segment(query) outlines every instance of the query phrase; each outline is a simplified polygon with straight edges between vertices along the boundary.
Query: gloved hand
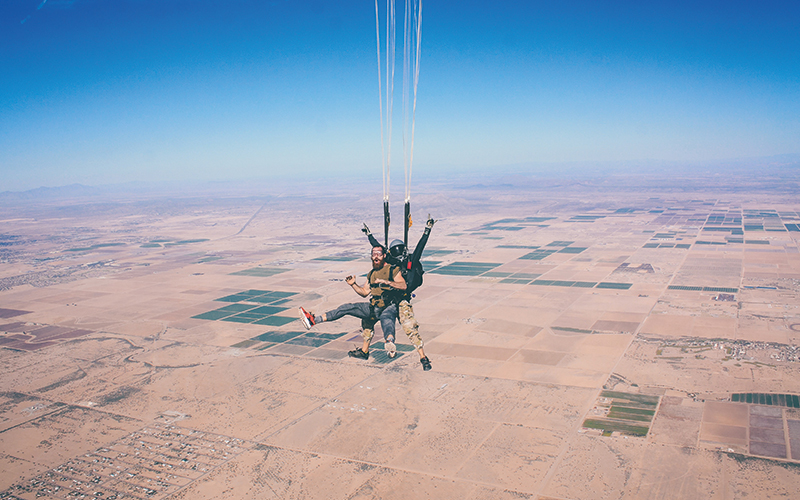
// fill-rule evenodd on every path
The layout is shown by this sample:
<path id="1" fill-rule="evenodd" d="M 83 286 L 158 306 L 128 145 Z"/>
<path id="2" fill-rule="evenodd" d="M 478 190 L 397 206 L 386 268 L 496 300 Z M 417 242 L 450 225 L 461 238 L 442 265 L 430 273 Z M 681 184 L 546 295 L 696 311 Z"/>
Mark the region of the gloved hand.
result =
<path id="1" fill-rule="evenodd" d="M 364 234 L 368 236 L 371 234 L 370 230 L 366 224 L 365 222 L 361 230 Z"/>
<path id="2" fill-rule="evenodd" d="M 431 217 L 429 213 L 429 217 L 426 224 L 426 228 L 431 229 L 435 223 L 436 221 L 432 218 Z"/>

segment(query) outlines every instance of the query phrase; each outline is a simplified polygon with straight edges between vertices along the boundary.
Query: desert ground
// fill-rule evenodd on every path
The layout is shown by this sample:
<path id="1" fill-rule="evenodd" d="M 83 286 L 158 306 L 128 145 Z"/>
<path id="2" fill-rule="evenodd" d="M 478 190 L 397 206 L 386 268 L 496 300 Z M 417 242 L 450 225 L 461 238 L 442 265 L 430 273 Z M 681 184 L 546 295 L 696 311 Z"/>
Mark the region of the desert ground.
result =
<path id="1" fill-rule="evenodd" d="M 378 328 L 368 361 L 349 358 L 346 353 L 361 343 L 359 319 L 347 318 L 305 330 L 298 319 L 298 306 L 320 313 L 360 299 L 343 281 L 348 273 L 363 277 L 369 269 L 369 246 L 359 227 L 365 221 L 382 240 L 381 199 L 354 192 L 271 196 L 228 196 L 12 203 L 0 208 L 0 498 L 205 499 L 233 498 L 362 499 L 420 498 L 445 499 L 793 498 L 800 483 L 800 202 L 791 194 L 727 192 L 576 192 L 567 188 L 526 192 L 474 187 L 460 190 L 431 187 L 413 199 L 409 247 L 416 246 L 429 211 L 437 220 L 424 254 L 425 280 L 412 302 L 433 369 L 425 373 L 405 335 L 398 329 L 398 357 L 387 357 Z M 390 237 L 402 236 L 398 203 Z"/>

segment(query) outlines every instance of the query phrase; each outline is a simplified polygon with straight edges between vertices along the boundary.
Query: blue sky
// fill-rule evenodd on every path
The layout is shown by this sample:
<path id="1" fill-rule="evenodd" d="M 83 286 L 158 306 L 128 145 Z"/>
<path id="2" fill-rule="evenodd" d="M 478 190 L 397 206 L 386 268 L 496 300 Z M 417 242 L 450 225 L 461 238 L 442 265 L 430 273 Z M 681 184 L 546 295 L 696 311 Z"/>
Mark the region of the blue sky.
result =
<path id="1" fill-rule="evenodd" d="M 132 181 L 241 179 L 288 175 L 307 176 L 372 175 L 380 187 L 380 134 L 373 1 L 127 0 L 2 0 L 0 12 L 0 191 L 80 183 L 92 185 Z M 691 2 L 517 1 L 423 1 L 423 36 L 414 165 L 415 173 L 455 167 L 478 169 L 501 165 L 547 162 L 658 160 L 687 162 L 800 153 L 800 2 L 701 1 Z M 401 182 L 399 78 L 395 101 L 394 178 Z"/>

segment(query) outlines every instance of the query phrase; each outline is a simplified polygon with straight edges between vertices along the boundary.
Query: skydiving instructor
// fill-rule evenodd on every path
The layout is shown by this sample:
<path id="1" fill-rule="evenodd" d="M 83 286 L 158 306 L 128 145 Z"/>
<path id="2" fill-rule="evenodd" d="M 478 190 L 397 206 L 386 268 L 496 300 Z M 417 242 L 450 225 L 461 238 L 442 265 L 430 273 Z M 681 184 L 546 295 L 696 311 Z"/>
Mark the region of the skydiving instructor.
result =
<path id="1" fill-rule="evenodd" d="M 386 262 L 399 268 L 407 287 L 396 296 L 398 301 L 397 308 L 399 321 L 409 340 L 417 350 L 424 370 L 431 370 L 431 364 L 424 352 L 422 339 L 419 333 L 419 325 L 415 318 L 411 300 L 413 296 L 412 292 L 422 284 L 423 269 L 420 260 L 432 228 L 436 221 L 429 216 L 423 234 L 415 248 L 413 254 L 409 257 L 408 250 L 403 242 L 399 240 L 393 240 L 390 244 Z M 362 230 L 367 236 L 373 248 L 382 246 L 369 230 L 368 226 L 364 224 Z M 387 343 L 387 348 L 392 355 L 394 352 L 394 343 L 390 347 Z"/>

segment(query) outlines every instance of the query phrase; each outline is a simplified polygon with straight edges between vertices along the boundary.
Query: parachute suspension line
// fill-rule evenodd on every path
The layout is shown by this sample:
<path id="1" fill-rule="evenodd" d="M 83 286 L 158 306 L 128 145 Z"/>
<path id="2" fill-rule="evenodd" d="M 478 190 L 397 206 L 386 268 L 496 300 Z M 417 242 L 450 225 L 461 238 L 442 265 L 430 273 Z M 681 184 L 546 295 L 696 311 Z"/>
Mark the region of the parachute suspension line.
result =
<path id="1" fill-rule="evenodd" d="M 417 92 L 419 77 L 419 64 L 421 52 L 421 42 L 422 0 L 405 0 L 404 35 L 403 88 L 403 105 L 404 109 L 403 124 L 403 141 L 405 188 L 404 241 L 407 248 L 408 240 L 408 230 L 411 224 L 410 207 L 410 195 L 411 177 L 413 162 L 413 154 Z M 411 88 L 413 84 L 413 95 Z"/>
<path id="2" fill-rule="evenodd" d="M 409 159 L 409 166 L 407 180 L 407 189 L 406 198 L 410 200 L 410 185 L 413 161 L 415 129 L 415 119 L 417 99 L 417 93 L 419 78 L 419 74 L 421 50 L 421 33 L 422 11 L 422 0 L 418 0 L 418 6 L 416 24 L 416 54 L 414 60 L 414 72 L 413 99 L 411 129 L 411 141 Z"/>
<path id="3" fill-rule="evenodd" d="M 381 161 L 383 168 L 383 226 L 385 247 L 389 248 L 389 188 L 391 176 L 392 154 L 392 127 L 394 104 L 395 40 L 396 42 L 395 28 L 396 24 L 395 17 L 395 0 L 386 0 L 386 114 L 384 115 L 383 98 L 379 97 L 381 112 Z M 381 55 L 380 16 L 378 6 L 378 0 L 375 0 L 375 33 L 378 44 L 378 93 L 380 97 L 383 92 L 381 85 Z M 386 135 L 384 140 L 384 130 Z"/>
<path id="4" fill-rule="evenodd" d="M 384 137 L 383 97 L 382 94 L 382 77 L 381 73 L 382 69 L 381 60 L 381 47 L 380 32 L 379 11 L 378 0 L 375 0 L 376 30 L 377 53 L 378 71 L 379 97 L 380 121 L 381 145 L 382 174 L 383 178 L 383 196 L 386 201 L 388 192 L 387 188 L 386 167 L 386 157 Z"/>
<path id="5" fill-rule="evenodd" d="M 381 139 L 381 154 L 382 170 L 384 213 L 385 245 L 388 247 L 389 210 L 388 195 L 389 197 L 389 156 L 386 152 L 386 142 L 384 136 L 384 131 L 385 125 L 388 126 L 391 121 L 389 118 L 388 123 L 384 124 L 384 113 L 382 79 L 381 46 L 381 38 L 378 0 L 375 0 L 376 30 L 379 94 L 380 121 Z M 387 47 L 387 116 L 389 115 L 388 104 L 389 95 L 388 90 L 389 86 L 388 59 L 388 44 Z M 387 45 L 388 43 L 388 37 L 389 9 L 387 0 Z M 389 132 L 387 140 L 390 148 L 391 140 L 391 132 Z"/>
<path id="6" fill-rule="evenodd" d="M 408 231 L 411 224 L 410 205 L 410 191 L 413 157 L 417 92 L 419 77 L 419 64 L 421 52 L 421 16 L 422 0 L 405 0 L 403 62 L 403 151 L 405 182 L 404 241 L 407 247 L 408 239 Z M 392 148 L 393 104 L 396 57 L 396 17 L 395 0 L 386 0 L 385 56 L 386 80 L 385 110 L 383 97 L 380 17 L 379 0 L 375 0 L 377 52 L 379 88 L 379 100 L 381 124 L 381 143 L 383 186 L 385 243 L 388 248 L 388 233 L 390 222 L 389 201 Z"/>
<path id="7" fill-rule="evenodd" d="M 384 108 L 382 81 L 382 70 L 380 17 L 378 0 L 375 0 L 376 28 L 380 115 L 381 125 L 381 143 L 384 215 L 385 244 L 388 248 L 388 230 L 390 222 L 389 205 L 392 133 L 393 113 L 394 78 L 395 72 L 396 23 L 395 0 L 386 0 L 386 20 L 385 37 L 386 57 L 385 61 L 386 75 L 386 108 Z"/>
<path id="8" fill-rule="evenodd" d="M 410 202 L 407 198 L 404 205 L 404 244 L 408 249 L 408 234 L 411 223 Z"/>
<path id="9" fill-rule="evenodd" d="M 384 203 L 385 248 L 388 250 L 389 246 L 388 232 L 390 224 L 389 197 L 391 154 L 391 142 L 393 117 L 394 87 L 396 63 L 396 17 L 395 0 L 387 0 L 387 97 L 389 146 L 387 151 L 386 192 Z"/>
<path id="10" fill-rule="evenodd" d="M 387 132 L 386 171 L 386 184 L 384 196 L 384 201 L 389 202 L 389 196 L 391 155 L 393 113 L 393 104 L 395 72 L 396 40 L 396 23 L 395 0 L 387 0 L 386 39 L 386 78 L 387 84 L 386 91 L 387 95 L 386 99 L 387 111 Z"/>

